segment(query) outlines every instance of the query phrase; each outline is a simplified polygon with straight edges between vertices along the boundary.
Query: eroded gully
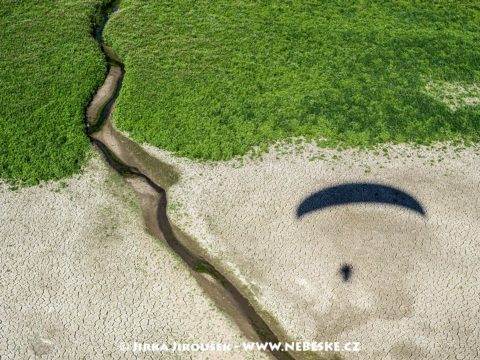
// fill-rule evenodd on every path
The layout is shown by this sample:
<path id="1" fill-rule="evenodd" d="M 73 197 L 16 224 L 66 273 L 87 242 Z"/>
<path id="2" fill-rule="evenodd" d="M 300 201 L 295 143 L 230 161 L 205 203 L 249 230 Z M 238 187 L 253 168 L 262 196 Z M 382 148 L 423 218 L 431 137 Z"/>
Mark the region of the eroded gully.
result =
<path id="1" fill-rule="evenodd" d="M 246 298 L 234 284 L 206 259 L 205 255 L 198 245 L 171 224 L 167 216 L 167 200 L 166 189 L 177 181 L 178 175 L 174 168 L 149 155 L 142 147 L 115 129 L 112 123 L 111 114 L 117 98 L 120 92 L 125 71 L 121 61 L 111 48 L 103 44 L 103 30 L 110 16 L 119 7 L 111 5 L 102 9 L 103 22 L 95 28 L 93 34 L 105 56 L 108 66 L 108 72 L 104 82 L 90 102 L 86 110 L 86 132 L 91 141 L 102 154 L 109 165 L 124 177 L 138 195 L 146 224 L 150 232 L 171 248 L 184 262 L 190 269 L 194 277 L 207 294 L 213 299 L 218 306 L 233 318 L 248 338 L 264 342 L 279 342 L 279 338 Z M 272 351 L 271 354 L 278 359 L 295 359 L 289 352 Z M 275 321 L 270 318 L 270 324 Z"/>

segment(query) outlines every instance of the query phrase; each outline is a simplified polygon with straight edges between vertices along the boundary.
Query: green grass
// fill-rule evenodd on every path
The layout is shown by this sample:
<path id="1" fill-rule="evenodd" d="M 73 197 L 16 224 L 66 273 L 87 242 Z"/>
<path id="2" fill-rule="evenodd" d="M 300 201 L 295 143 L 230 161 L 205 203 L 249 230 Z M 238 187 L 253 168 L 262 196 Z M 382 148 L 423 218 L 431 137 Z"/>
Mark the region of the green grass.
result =
<path id="1" fill-rule="evenodd" d="M 93 19 L 102 0 L 34 0 L 30 1 L 2 0 L 0 9 L 0 178 L 11 183 L 36 184 L 44 180 L 56 180 L 79 172 L 87 159 L 89 151 L 89 142 L 84 132 L 84 110 L 92 94 L 104 79 L 106 68 L 103 57 L 90 33 Z"/>
<path id="2" fill-rule="evenodd" d="M 137 141 L 146 142 L 191 158 L 220 160 L 243 154 L 256 145 L 263 148 L 277 140 L 302 135 L 311 140 L 327 139 L 320 144 L 327 146 L 369 146 L 386 142 L 407 142 L 426 143 L 451 139 L 477 142 L 480 138 L 480 112 L 478 106 L 465 107 L 454 112 L 424 91 L 428 81 L 461 83 L 470 86 L 480 83 L 480 6 L 477 1 L 400 1 L 191 1 L 123 0 L 120 10 L 107 26 L 106 39 L 127 65 L 123 88 L 115 110 L 115 122 L 118 127 L 129 132 Z"/>

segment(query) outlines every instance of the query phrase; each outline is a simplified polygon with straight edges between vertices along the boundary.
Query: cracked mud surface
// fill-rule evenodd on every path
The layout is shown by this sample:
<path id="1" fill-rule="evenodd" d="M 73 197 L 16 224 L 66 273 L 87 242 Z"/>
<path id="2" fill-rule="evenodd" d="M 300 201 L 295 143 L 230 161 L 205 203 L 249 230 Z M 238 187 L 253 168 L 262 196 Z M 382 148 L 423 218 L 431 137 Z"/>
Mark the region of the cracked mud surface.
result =
<path id="1" fill-rule="evenodd" d="M 122 353 L 119 349 L 120 342 L 235 342 L 248 341 L 232 320 L 219 310 L 199 286 L 186 266 L 168 248 L 146 232 L 138 200 L 126 184 L 96 156 L 83 176 L 68 181 L 65 189 L 57 183 L 11 191 L 4 186 L 0 190 L 0 245 L 1 249 L 0 284 L 0 352 L 2 359 L 83 359 L 158 358 L 158 353 Z M 265 353 L 228 353 L 235 359 L 269 359 Z M 223 358 L 221 353 L 196 353 L 193 358 Z M 179 358 L 179 354 L 162 354 L 162 358 Z"/>
<path id="2" fill-rule="evenodd" d="M 290 338 L 315 341 L 360 341 L 361 353 L 341 353 L 345 359 L 476 359 L 480 354 L 480 277 L 480 233 L 480 184 L 478 176 L 480 157 L 474 148 L 457 153 L 450 148 L 445 151 L 422 149 L 418 150 L 405 146 L 390 147 L 388 157 L 371 153 L 356 154 L 352 151 L 343 153 L 321 150 L 328 155 L 326 159 L 308 155 L 277 155 L 272 152 L 264 156 L 263 161 L 249 161 L 241 167 L 233 162 L 214 165 L 193 163 L 184 159 L 177 159 L 162 151 L 146 146 L 149 152 L 180 169 L 181 180 L 169 190 L 171 221 L 196 240 L 210 255 L 214 264 L 230 274 L 257 306 L 279 322 L 277 332 Z M 384 204 L 348 204 L 310 213 L 299 219 L 296 215 L 297 207 L 308 196 L 327 187 L 350 182 L 378 183 L 399 188 L 419 200 L 426 211 L 426 217 L 408 209 Z"/>

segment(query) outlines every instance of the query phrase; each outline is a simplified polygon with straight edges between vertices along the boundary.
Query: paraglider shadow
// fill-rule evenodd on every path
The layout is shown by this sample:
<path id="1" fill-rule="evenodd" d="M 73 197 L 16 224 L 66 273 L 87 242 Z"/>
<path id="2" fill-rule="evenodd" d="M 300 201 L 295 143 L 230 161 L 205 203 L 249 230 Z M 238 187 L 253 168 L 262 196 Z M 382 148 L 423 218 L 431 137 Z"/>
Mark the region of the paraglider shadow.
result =
<path id="1" fill-rule="evenodd" d="M 297 219 L 312 212 L 322 210 L 329 207 L 358 203 L 375 203 L 386 204 L 405 208 L 415 212 L 422 216 L 426 216 L 426 211 L 419 201 L 414 197 L 399 189 L 393 187 L 380 184 L 370 183 L 347 183 L 326 188 L 310 195 L 301 202 L 296 211 Z"/>

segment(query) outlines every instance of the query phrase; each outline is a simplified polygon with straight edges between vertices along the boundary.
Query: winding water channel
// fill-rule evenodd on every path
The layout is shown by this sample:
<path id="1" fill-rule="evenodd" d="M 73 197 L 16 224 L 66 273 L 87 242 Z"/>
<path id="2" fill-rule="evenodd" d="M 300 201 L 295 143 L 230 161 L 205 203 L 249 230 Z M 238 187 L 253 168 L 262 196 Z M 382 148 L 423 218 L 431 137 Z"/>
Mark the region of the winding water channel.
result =
<path id="1" fill-rule="evenodd" d="M 108 65 L 108 73 L 103 85 L 99 88 L 86 109 L 86 133 L 90 140 L 103 155 L 108 164 L 124 177 L 136 192 L 140 199 L 145 220 L 149 231 L 169 246 L 184 262 L 191 270 L 194 277 L 202 287 L 223 310 L 233 317 L 247 336 L 265 342 L 279 342 L 278 337 L 246 298 L 232 282 L 200 254 L 198 247 L 171 224 L 167 216 L 167 201 L 166 188 L 176 182 L 178 175 L 172 167 L 159 161 L 151 156 L 137 144 L 116 130 L 112 125 L 111 114 L 117 98 L 120 93 L 125 70 L 121 61 L 113 51 L 103 43 L 103 30 L 111 14 L 118 9 L 118 1 L 113 5 L 108 6 L 102 9 L 103 22 L 96 27 L 93 34 L 106 58 Z M 278 359 L 284 360 L 294 359 L 289 352 L 276 351 L 271 354 Z"/>

